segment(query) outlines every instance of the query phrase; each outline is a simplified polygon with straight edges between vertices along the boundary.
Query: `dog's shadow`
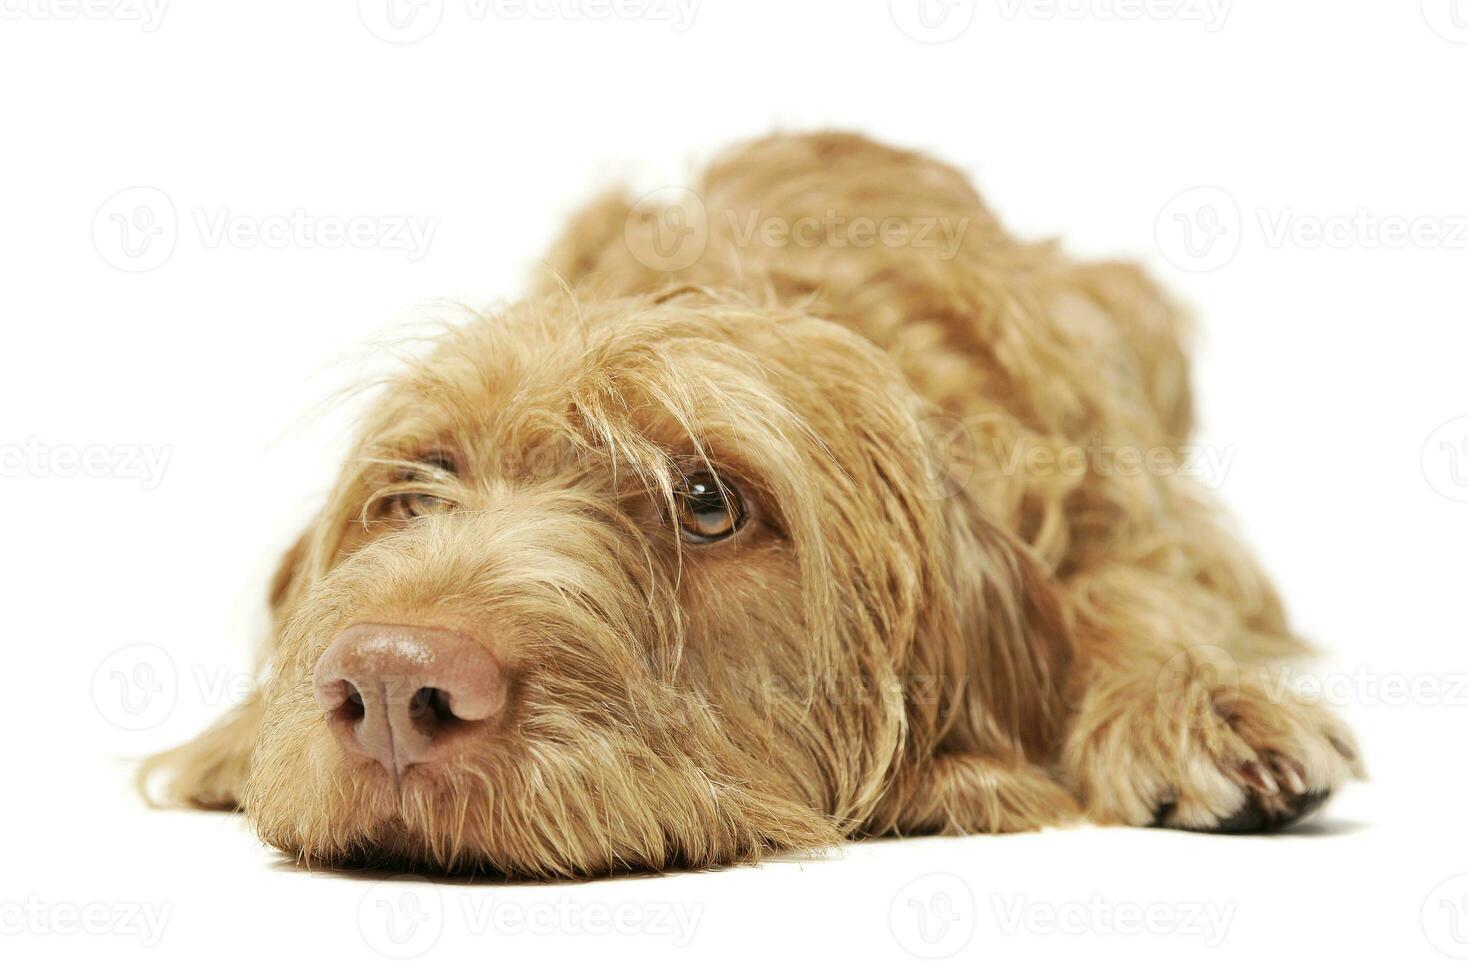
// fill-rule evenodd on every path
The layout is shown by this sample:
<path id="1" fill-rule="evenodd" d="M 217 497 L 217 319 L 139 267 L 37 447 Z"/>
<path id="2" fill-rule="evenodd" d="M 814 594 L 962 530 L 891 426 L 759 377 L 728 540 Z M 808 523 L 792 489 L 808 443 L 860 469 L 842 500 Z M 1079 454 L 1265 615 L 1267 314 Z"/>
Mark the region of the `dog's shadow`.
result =
<path id="1" fill-rule="evenodd" d="M 1322 817 L 1291 826 L 1268 834 L 1256 835 L 1266 838 L 1298 838 L 1347 836 L 1370 828 L 1370 824 L 1353 820 L 1329 817 Z"/>
<path id="2" fill-rule="evenodd" d="M 371 883 L 410 879 L 451 886 L 558 886 L 578 882 L 648 880 L 695 874 L 703 875 L 754 868 L 758 865 L 734 865 L 692 869 L 680 868 L 658 871 L 624 869 L 613 873 L 593 876 L 544 880 L 511 875 L 494 869 L 482 868 L 455 874 L 425 872 L 410 865 L 359 864 L 337 865 L 308 865 L 288 855 L 276 854 L 270 864 L 271 869 L 283 872 L 361 881 Z M 1348 819 L 1320 817 L 1266 833 L 1222 835 L 1179 831 L 1171 832 L 1206 839 L 1218 840 L 1224 837 L 1232 841 L 1264 841 L 1344 837 L 1370 828 L 1370 824 Z M 832 859 L 837 852 L 825 853 L 798 853 L 766 857 L 760 864 L 804 864 Z M 886 847 L 898 845 L 915 838 L 880 836 L 847 841 L 846 847 Z M 1151 833 L 1168 832 L 1153 828 L 1092 828 L 1102 832 Z M 976 839 L 971 836 L 947 838 L 953 841 Z"/>
<path id="3" fill-rule="evenodd" d="M 670 868 L 664 871 L 624 869 L 605 874 L 546 879 L 537 879 L 513 875 L 491 868 L 479 868 L 458 873 L 426 872 L 411 865 L 382 864 L 308 865 L 287 854 L 275 854 L 268 867 L 276 871 L 373 883 L 409 879 L 448 886 L 539 886 L 554 887 L 574 883 L 653 880 L 690 875 L 704 875 L 758 868 L 753 863 L 699 868 Z M 759 864 L 804 864 L 831 858 L 829 854 L 800 853 L 765 857 Z"/>

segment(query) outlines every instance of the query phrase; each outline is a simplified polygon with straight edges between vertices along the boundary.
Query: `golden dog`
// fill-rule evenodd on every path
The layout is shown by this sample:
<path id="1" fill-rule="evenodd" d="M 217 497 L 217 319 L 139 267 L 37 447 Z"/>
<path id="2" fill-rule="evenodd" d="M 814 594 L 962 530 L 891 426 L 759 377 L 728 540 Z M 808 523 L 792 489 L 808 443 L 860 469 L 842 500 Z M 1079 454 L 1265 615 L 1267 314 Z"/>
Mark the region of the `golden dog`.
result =
<path id="1" fill-rule="evenodd" d="M 1191 420 L 1186 338 L 1177 312 L 1134 267 L 1083 263 L 1007 235 L 959 172 L 932 160 L 840 133 L 765 138 L 721 156 L 682 199 L 644 206 L 611 194 L 576 216 L 526 300 L 453 330 L 382 393 L 319 516 L 285 557 L 270 592 L 274 638 L 258 694 L 197 740 L 150 760 L 140 778 L 163 771 L 168 801 L 243 809 L 264 840 L 310 863 L 378 863 L 547 877 L 746 862 L 776 850 L 821 848 L 857 835 L 1020 831 L 1078 820 L 1210 830 L 1269 830 L 1301 817 L 1360 769 L 1351 735 L 1329 712 L 1291 692 L 1285 659 L 1304 652 L 1269 584 L 1183 464 Z"/>

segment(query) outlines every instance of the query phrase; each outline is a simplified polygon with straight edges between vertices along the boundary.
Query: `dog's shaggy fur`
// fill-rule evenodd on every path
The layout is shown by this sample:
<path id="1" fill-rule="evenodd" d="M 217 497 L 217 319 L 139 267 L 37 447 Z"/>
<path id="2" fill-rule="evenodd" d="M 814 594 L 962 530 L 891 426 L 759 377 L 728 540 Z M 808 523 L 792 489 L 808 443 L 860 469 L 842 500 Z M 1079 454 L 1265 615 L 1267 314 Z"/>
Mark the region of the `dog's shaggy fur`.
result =
<path id="1" fill-rule="evenodd" d="M 1176 310 L 1130 265 L 1082 263 L 1007 235 L 959 172 L 926 158 L 841 134 L 768 137 L 720 157 L 687 200 L 662 210 L 609 195 L 575 217 L 527 300 L 452 331 L 382 395 L 321 514 L 284 559 L 271 591 L 275 640 L 259 694 L 199 739 L 152 760 L 173 802 L 243 808 L 264 840 L 311 863 L 394 862 L 425 868 L 562 876 L 739 862 L 861 835 L 1022 831 L 1077 819 L 1215 830 L 1271 828 L 1294 818 L 1360 769 L 1350 734 L 1325 710 L 1290 693 L 1283 659 L 1304 652 L 1271 587 L 1198 484 L 1174 471 L 1191 426 L 1186 337 Z M 483 641 L 513 676 L 512 708 L 455 766 L 409 771 L 399 787 L 337 746 L 312 698 L 312 669 L 335 634 L 359 621 L 447 626 Z M 682 542 L 670 517 L 688 469 L 711 470 L 746 499 L 752 517 L 732 539 L 704 546 Z M 399 518 L 380 504 L 404 493 L 426 493 L 443 504 L 424 516 Z M 693 234 L 693 253 L 673 256 L 669 229 Z M 1139 454 L 1144 466 L 1101 465 L 1107 454 Z M 423 462 L 442 453 L 457 460 L 452 474 Z"/>

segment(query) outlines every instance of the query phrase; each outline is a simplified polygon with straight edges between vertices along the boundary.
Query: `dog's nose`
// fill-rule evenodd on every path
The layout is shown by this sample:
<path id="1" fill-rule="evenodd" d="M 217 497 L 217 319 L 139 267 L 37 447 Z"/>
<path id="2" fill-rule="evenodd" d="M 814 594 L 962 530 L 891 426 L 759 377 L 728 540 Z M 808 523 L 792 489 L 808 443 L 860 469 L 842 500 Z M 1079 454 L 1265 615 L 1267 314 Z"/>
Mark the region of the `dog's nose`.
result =
<path id="1" fill-rule="evenodd" d="M 504 672 L 493 654 L 476 640 L 445 628 L 358 622 L 339 633 L 325 652 L 315 671 L 314 692 L 336 737 L 349 752 L 377 760 L 396 782 L 410 766 L 447 758 L 466 737 L 487 730 L 506 705 L 508 686 Z"/>

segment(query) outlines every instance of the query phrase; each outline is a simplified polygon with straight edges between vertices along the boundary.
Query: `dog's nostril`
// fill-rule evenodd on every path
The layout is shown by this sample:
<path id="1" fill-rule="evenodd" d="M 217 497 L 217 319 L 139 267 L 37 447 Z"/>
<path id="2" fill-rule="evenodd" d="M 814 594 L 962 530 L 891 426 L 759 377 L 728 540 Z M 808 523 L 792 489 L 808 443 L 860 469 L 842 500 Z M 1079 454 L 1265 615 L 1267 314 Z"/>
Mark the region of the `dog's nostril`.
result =
<path id="1" fill-rule="evenodd" d="M 339 717 L 347 721 L 353 721 L 360 720 L 365 714 L 365 706 L 362 696 L 355 686 L 347 681 L 348 694 L 347 698 L 336 712 Z"/>
<path id="2" fill-rule="evenodd" d="M 452 724 L 462 721 L 453 711 L 450 695 L 436 687 L 424 687 L 417 690 L 410 701 L 409 712 L 415 726 L 421 731 L 431 734 L 444 730 Z"/>

